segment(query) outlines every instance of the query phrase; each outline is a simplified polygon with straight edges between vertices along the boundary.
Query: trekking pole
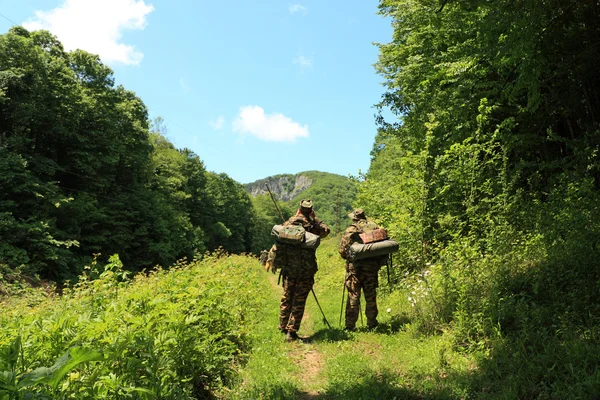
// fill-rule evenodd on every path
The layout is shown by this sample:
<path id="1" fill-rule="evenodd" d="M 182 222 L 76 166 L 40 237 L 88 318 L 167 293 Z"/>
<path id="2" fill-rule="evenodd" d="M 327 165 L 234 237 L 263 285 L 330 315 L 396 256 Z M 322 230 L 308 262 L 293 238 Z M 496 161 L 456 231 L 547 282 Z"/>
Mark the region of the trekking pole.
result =
<path id="1" fill-rule="evenodd" d="M 361 322 L 361 324 L 364 328 L 364 322 L 363 317 L 362 308 L 359 303 L 359 311 Z"/>
<path id="2" fill-rule="evenodd" d="M 388 260 L 387 267 L 387 268 L 388 285 L 391 289 L 392 284 L 391 286 L 390 272 L 390 268 L 392 260 L 392 256 L 390 253 L 390 256 Z"/>
<path id="3" fill-rule="evenodd" d="M 311 289 L 312 292 L 316 302 L 323 316 L 323 319 L 324 321 L 327 325 L 329 329 L 333 329 L 332 328 L 327 319 L 321 307 L 314 291 L 314 289 Z"/>
<path id="4" fill-rule="evenodd" d="M 393 264 L 393 253 L 390 253 L 390 255 L 389 266 L 393 277 L 396 278 L 396 276 Z"/>
<path id="5" fill-rule="evenodd" d="M 342 321 L 342 317 L 344 308 L 345 292 L 346 286 L 345 288 L 346 277 L 344 277 L 343 287 L 342 298 L 340 314 L 339 322 L 339 326 L 341 327 Z"/>

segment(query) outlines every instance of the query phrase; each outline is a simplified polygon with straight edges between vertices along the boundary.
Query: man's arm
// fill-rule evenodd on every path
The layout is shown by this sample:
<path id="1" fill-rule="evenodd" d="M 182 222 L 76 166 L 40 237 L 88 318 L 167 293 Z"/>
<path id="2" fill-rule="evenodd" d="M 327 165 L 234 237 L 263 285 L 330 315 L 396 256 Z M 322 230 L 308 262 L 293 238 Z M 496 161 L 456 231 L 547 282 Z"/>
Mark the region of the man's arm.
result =
<path id="1" fill-rule="evenodd" d="M 315 225 L 317 226 L 318 234 L 321 238 L 324 238 L 328 236 L 330 232 L 330 228 L 324 223 L 320 220 L 319 219 L 315 219 L 316 224 Z"/>
<path id="2" fill-rule="evenodd" d="M 338 251 L 343 259 L 347 259 L 347 251 L 351 244 L 358 240 L 354 237 L 358 234 L 358 230 L 353 224 L 347 228 L 342 236 L 340 243 L 338 247 Z"/>

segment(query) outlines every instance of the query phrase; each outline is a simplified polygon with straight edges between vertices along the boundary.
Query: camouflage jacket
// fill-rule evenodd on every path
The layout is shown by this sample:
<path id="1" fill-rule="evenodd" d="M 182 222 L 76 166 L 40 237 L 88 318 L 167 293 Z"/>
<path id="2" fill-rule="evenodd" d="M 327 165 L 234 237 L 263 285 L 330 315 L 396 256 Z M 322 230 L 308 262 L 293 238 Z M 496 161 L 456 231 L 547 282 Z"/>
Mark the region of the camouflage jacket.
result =
<path id="1" fill-rule="evenodd" d="M 268 256 L 268 251 L 266 250 L 262 250 L 259 257 L 259 260 L 262 265 L 266 265 L 266 263 Z"/>
<path id="2" fill-rule="evenodd" d="M 305 230 L 309 232 L 320 236 L 321 238 L 325 238 L 330 232 L 329 227 L 321 221 L 321 220 L 314 216 L 314 212 L 310 217 L 307 217 L 299 211 L 295 215 L 289 218 L 283 225 L 301 225 Z"/>

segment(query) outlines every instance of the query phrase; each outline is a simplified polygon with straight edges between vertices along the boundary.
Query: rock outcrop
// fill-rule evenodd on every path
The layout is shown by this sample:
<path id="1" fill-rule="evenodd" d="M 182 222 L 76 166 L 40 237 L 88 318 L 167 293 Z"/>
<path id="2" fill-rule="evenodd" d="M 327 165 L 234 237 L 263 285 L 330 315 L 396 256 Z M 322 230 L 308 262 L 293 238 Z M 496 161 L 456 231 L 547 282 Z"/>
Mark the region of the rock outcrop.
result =
<path id="1" fill-rule="evenodd" d="M 246 188 L 252 197 L 259 195 L 268 193 L 265 184 L 266 183 L 275 196 L 280 200 L 284 201 L 288 201 L 294 198 L 300 193 L 310 187 L 313 183 L 312 179 L 301 173 L 296 175 L 286 174 L 278 175 L 259 180 L 252 183 L 246 184 Z"/>

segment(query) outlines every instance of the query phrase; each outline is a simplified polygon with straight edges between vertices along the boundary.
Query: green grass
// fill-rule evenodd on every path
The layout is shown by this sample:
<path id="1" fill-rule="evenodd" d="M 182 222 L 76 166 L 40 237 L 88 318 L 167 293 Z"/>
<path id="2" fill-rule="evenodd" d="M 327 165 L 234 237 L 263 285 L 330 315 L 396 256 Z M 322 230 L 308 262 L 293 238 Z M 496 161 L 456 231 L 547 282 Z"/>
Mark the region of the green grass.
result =
<path id="1" fill-rule="evenodd" d="M 506 335 L 499 329 L 495 336 L 465 345 L 463 333 L 450 324 L 436 321 L 431 309 L 432 300 L 421 275 L 405 275 L 403 270 L 392 273 L 401 280 L 391 288 L 387 285 L 387 271 L 381 270 L 378 298 L 380 326 L 372 333 L 359 323 L 358 331 L 349 333 L 339 329 L 344 265 L 336 250 L 339 237 L 325 239 L 317 253 L 319 266 L 314 289 L 332 328 L 327 327 L 312 296 L 307 301 L 307 315 L 299 333 L 310 338 L 309 344 L 286 344 L 275 329 L 280 291 L 276 291 L 262 312 L 264 322 L 256 325 L 260 330 L 257 337 L 260 345 L 254 349 L 247 364 L 240 369 L 244 384 L 234 387 L 226 397 L 232 398 L 323 399 L 581 399 L 595 399 L 600 391 L 600 355 L 597 329 L 582 330 L 565 321 L 564 331 L 559 334 L 537 324 L 525 325 L 513 335 Z M 524 303 L 518 311 L 535 322 L 538 305 Z M 555 318 L 559 321 L 565 317 L 558 313 Z"/>
<path id="2" fill-rule="evenodd" d="M 551 327 L 532 329 L 540 324 L 524 325 L 511 336 L 501 333 L 478 344 L 465 345 L 464 338 L 452 324 L 434 320 L 427 301 L 429 295 L 418 278 L 396 271 L 399 282 L 389 288 L 386 270 L 381 272 L 378 302 L 380 327 L 370 332 L 359 320 L 357 332 L 348 333 L 340 328 L 344 264 L 336 249 L 339 237 L 326 238 L 317 252 L 319 267 L 314 290 L 332 328 L 328 327 L 311 295 L 299 334 L 309 338 L 305 343 L 286 343 L 277 326 L 281 287 L 276 285 L 277 277 L 264 271 L 254 257 L 214 255 L 199 262 L 177 264 L 171 269 L 128 278 L 115 258 L 102 273 L 91 265 L 79 283 L 60 296 L 52 296 L 48 290 L 21 290 L 20 294 L 0 300 L 0 400 L 23 398 L 28 394 L 67 399 L 193 399 L 198 398 L 257 399 L 593 399 L 600 391 L 598 329 L 579 330 L 561 314 L 556 315 L 558 323 L 564 319 L 564 331 L 558 336 Z M 64 364 L 56 361 L 69 351 L 94 360 L 70 366 L 65 375 L 38 368 Z M 539 317 L 539 306 L 517 302 L 515 312 L 534 320 Z M 32 375 L 41 379 L 31 382 Z"/>
<path id="3" fill-rule="evenodd" d="M 307 313 L 300 329 L 300 336 L 309 336 L 309 343 L 284 343 L 283 336 L 276 329 L 280 290 L 276 291 L 271 301 L 270 309 L 263 310 L 264 324 L 256 325 L 262 327 L 256 341 L 262 344 L 254 349 L 247 365 L 240 371 L 242 382 L 229 394 L 229 398 L 271 398 L 284 399 L 317 397 L 334 399 L 413 398 L 428 398 L 451 399 L 464 397 L 469 391 L 469 377 L 476 366 L 473 356 L 458 353 L 453 350 L 451 334 L 423 336 L 411 322 L 412 307 L 407 299 L 408 295 L 400 288 L 391 293 L 386 287 L 387 283 L 382 278 L 378 302 L 381 324 L 374 333 L 359 325 L 357 332 L 347 333 L 339 327 L 344 272 L 344 263 L 336 251 L 339 238 L 334 237 L 323 241 L 318 251 L 319 271 L 316 276 L 315 292 L 332 329 L 328 328 L 314 299 L 311 295 L 307 303 Z M 316 353 L 320 361 L 316 368 L 309 358 L 315 358 Z M 381 277 L 387 279 L 384 270 Z"/>
<path id="4" fill-rule="evenodd" d="M 228 391 L 222 392 L 222 396 L 238 399 L 294 399 L 298 391 L 299 381 L 293 377 L 296 370 L 295 365 L 287 362 L 289 347 L 284 341 L 284 335 L 276 329 L 278 320 L 280 291 L 274 291 L 269 279 L 277 279 L 265 272 L 262 277 L 264 281 L 269 287 L 265 289 L 268 296 L 268 301 L 258 315 L 253 331 L 250 335 L 250 344 L 252 348 L 252 352 L 246 364 L 239 369 L 234 392 Z"/>

